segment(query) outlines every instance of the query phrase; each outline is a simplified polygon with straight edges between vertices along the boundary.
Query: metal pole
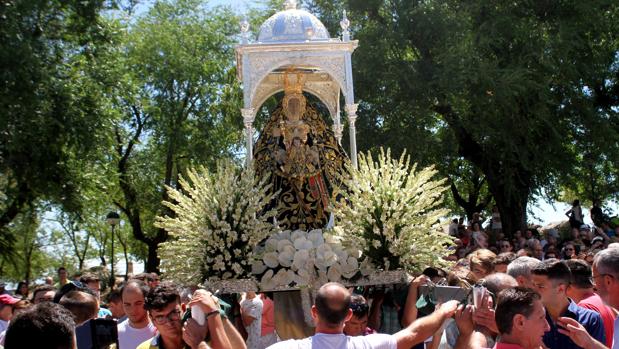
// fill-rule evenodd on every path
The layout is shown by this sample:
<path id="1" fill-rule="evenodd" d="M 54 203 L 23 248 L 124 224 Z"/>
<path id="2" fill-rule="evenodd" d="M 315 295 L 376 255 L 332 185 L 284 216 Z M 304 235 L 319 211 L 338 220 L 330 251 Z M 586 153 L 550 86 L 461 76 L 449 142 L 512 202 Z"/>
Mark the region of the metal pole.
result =
<path id="1" fill-rule="evenodd" d="M 111 290 L 114 287 L 115 281 L 114 261 L 114 246 L 115 228 L 115 224 L 112 224 L 111 227 L 112 231 L 111 250 L 111 266 L 110 285 L 109 284 Z"/>

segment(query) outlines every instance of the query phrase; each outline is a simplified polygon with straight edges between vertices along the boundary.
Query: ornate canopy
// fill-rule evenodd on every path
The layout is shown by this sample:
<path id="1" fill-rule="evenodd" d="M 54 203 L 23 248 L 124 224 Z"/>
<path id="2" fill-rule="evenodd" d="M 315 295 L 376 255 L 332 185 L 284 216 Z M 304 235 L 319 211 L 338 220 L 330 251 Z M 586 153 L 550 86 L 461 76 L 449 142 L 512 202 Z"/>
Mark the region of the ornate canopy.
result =
<path id="1" fill-rule="evenodd" d="M 345 98 L 345 110 L 349 119 L 350 135 L 350 155 L 352 162 L 356 167 L 356 143 L 355 126 L 357 105 L 354 101 L 351 55 L 358 45 L 358 41 L 350 40 L 349 23 L 345 12 L 340 24 L 342 28 L 342 38 L 331 38 L 326 28 L 315 16 L 304 10 L 296 8 L 296 1 L 288 0 L 285 4 L 285 10 L 276 13 L 262 24 L 256 42 L 250 43 L 248 39 L 249 24 L 244 19 L 241 23 L 242 42 L 236 48 L 236 56 L 238 77 L 242 82 L 244 97 L 244 106 L 242 113 L 247 134 L 247 160 L 251 162 L 253 149 L 253 123 L 256 113 L 265 100 L 274 94 L 284 90 L 284 72 L 292 68 L 305 74 L 304 90 L 314 95 L 326 105 L 333 121 L 333 132 L 340 143 L 343 130 L 340 117 L 340 91 Z"/>

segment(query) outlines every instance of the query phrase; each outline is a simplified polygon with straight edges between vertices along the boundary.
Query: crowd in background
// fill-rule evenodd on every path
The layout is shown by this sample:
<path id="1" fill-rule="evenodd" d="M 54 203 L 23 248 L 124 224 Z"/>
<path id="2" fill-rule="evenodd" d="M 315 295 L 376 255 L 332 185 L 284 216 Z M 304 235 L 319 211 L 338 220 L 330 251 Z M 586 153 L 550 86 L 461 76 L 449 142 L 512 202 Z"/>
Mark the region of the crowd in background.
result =
<path id="1" fill-rule="evenodd" d="M 477 213 L 467 225 L 456 218 L 448 228 L 456 243 L 446 258 L 454 261 L 453 267 L 448 270 L 429 267 L 407 284 L 349 288 L 333 283 L 326 284 L 317 292 L 312 313 L 317 333 L 309 339 L 283 341 L 276 331 L 274 293 L 247 293 L 215 296 L 195 287 L 183 287 L 160 281 L 157 273 L 144 273 L 120 280 L 109 288 L 97 273 L 87 272 L 74 275 L 71 280 L 65 267 L 58 268 L 57 278 L 45 277 L 44 283 L 31 290 L 27 282 L 20 282 L 12 294 L 0 283 L 0 344 L 8 348 L 68 348 L 115 347 L 120 349 L 187 348 L 397 348 L 541 348 L 557 349 L 572 348 L 619 348 L 617 310 L 619 306 L 619 243 L 615 242 L 619 232 L 605 217 L 592 211 L 594 226 L 584 224 L 577 200 L 568 213 L 570 229 L 562 233 L 557 229 L 517 231 L 509 237 L 503 233 L 497 209 L 484 229 Z M 450 287 L 457 292 L 439 299 Z M 203 317 L 192 316 L 192 311 Z"/>

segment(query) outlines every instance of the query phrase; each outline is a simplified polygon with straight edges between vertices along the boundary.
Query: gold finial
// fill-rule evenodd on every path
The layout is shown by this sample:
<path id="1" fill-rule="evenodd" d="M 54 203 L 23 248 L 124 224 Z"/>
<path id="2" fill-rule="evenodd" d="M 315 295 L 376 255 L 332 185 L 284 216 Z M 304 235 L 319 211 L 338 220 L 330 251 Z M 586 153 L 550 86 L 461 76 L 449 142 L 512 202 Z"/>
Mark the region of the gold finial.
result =
<path id="1" fill-rule="evenodd" d="M 297 1 L 295 0 L 287 0 L 284 2 L 284 6 L 285 10 L 296 9 L 297 5 Z"/>

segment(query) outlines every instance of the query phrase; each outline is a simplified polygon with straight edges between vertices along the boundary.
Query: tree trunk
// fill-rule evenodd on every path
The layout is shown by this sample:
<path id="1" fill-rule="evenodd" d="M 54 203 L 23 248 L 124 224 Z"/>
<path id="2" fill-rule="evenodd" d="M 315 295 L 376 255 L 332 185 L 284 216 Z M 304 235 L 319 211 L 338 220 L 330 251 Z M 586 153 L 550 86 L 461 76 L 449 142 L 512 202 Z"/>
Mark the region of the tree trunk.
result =
<path id="1" fill-rule="evenodd" d="M 123 239 L 119 228 L 116 233 L 119 243 L 120 243 L 122 248 L 126 266 L 124 278 L 126 281 L 128 278 L 129 263 L 128 250 L 128 241 Z"/>
<path id="2" fill-rule="evenodd" d="M 159 228 L 155 237 L 147 236 L 141 224 L 141 211 L 137 193 L 135 188 L 132 184 L 129 172 L 129 158 L 132 152 L 134 146 L 138 141 L 148 115 L 143 120 L 140 112 L 137 107 L 133 107 L 134 116 L 138 126 L 132 138 L 128 142 L 126 147 L 123 148 L 120 133 L 117 128 L 116 134 L 117 144 L 117 152 L 120 157 L 117 167 L 119 178 L 119 185 L 124 197 L 124 204 L 119 202 L 115 202 L 116 206 L 127 216 L 134 238 L 146 244 L 148 249 L 148 254 L 145 266 L 145 271 L 150 272 L 159 272 L 158 268 L 160 260 L 157 256 L 157 250 L 159 243 L 164 242 L 167 234 Z M 166 179 L 169 179 L 168 170 L 171 166 L 166 166 Z M 170 184 L 168 180 L 163 184 Z M 167 195 L 164 190 L 163 197 Z"/>
<path id="3" fill-rule="evenodd" d="M 485 197 L 482 201 L 478 203 L 479 196 L 484 179 L 479 185 L 475 184 L 473 186 L 474 189 L 469 192 L 465 200 L 453 182 L 453 180 L 450 186 L 452 194 L 454 200 L 461 208 L 465 210 L 466 215 L 469 222 L 472 220 L 474 213 L 478 213 L 485 209 L 488 205 L 493 196 L 489 196 Z"/>
<path id="4" fill-rule="evenodd" d="M 512 195 L 506 195 L 507 189 L 499 183 L 495 183 L 496 181 L 488 179 L 489 187 L 495 198 L 500 215 L 501 218 L 502 230 L 506 237 L 511 238 L 517 230 L 524 232 L 527 228 L 527 217 L 526 210 L 528 199 L 528 193 L 521 192 L 519 196 L 515 195 L 512 190 Z"/>
<path id="5" fill-rule="evenodd" d="M 502 230 L 506 236 L 511 237 L 516 230 L 527 230 L 526 209 L 532 184 L 532 177 L 524 168 L 520 168 L 513 164 L 508 168 L 500 158 L 492 158 L 498 154 L 485 152 L 483 147 L 473 138 L 449 104 L 435 105 L 435 111 L 442 115 L 453 131 L 458 143 L 458 153 L 479 168 L 485 176 L 491 193 L 495 200 L 501 216 Z M 510 185 L 506 184 L 505 173 L 511 174 L 512 178 L 517 179 Z"/>
<path id="6" fill-rule="evenodd" d="M 145 266 L 145 271 L 148 272 L 154 272 L 159 273 L 159 268 L 160 260 L 157 255 L 157 250 L 159 242 L 155 242 L 151 240 L 148 244 L 147 242 L 148 248 L 148 254 Z"/>
<path id="7" fill-rule="evenodd" d="M 129 264 L 130 263 L 129 259 L 128 254 L 125 249 L 124 254 L 126 268 L 125 269 L 125 273 L 124 277 L 125 281 L 128 280 Z"/>

